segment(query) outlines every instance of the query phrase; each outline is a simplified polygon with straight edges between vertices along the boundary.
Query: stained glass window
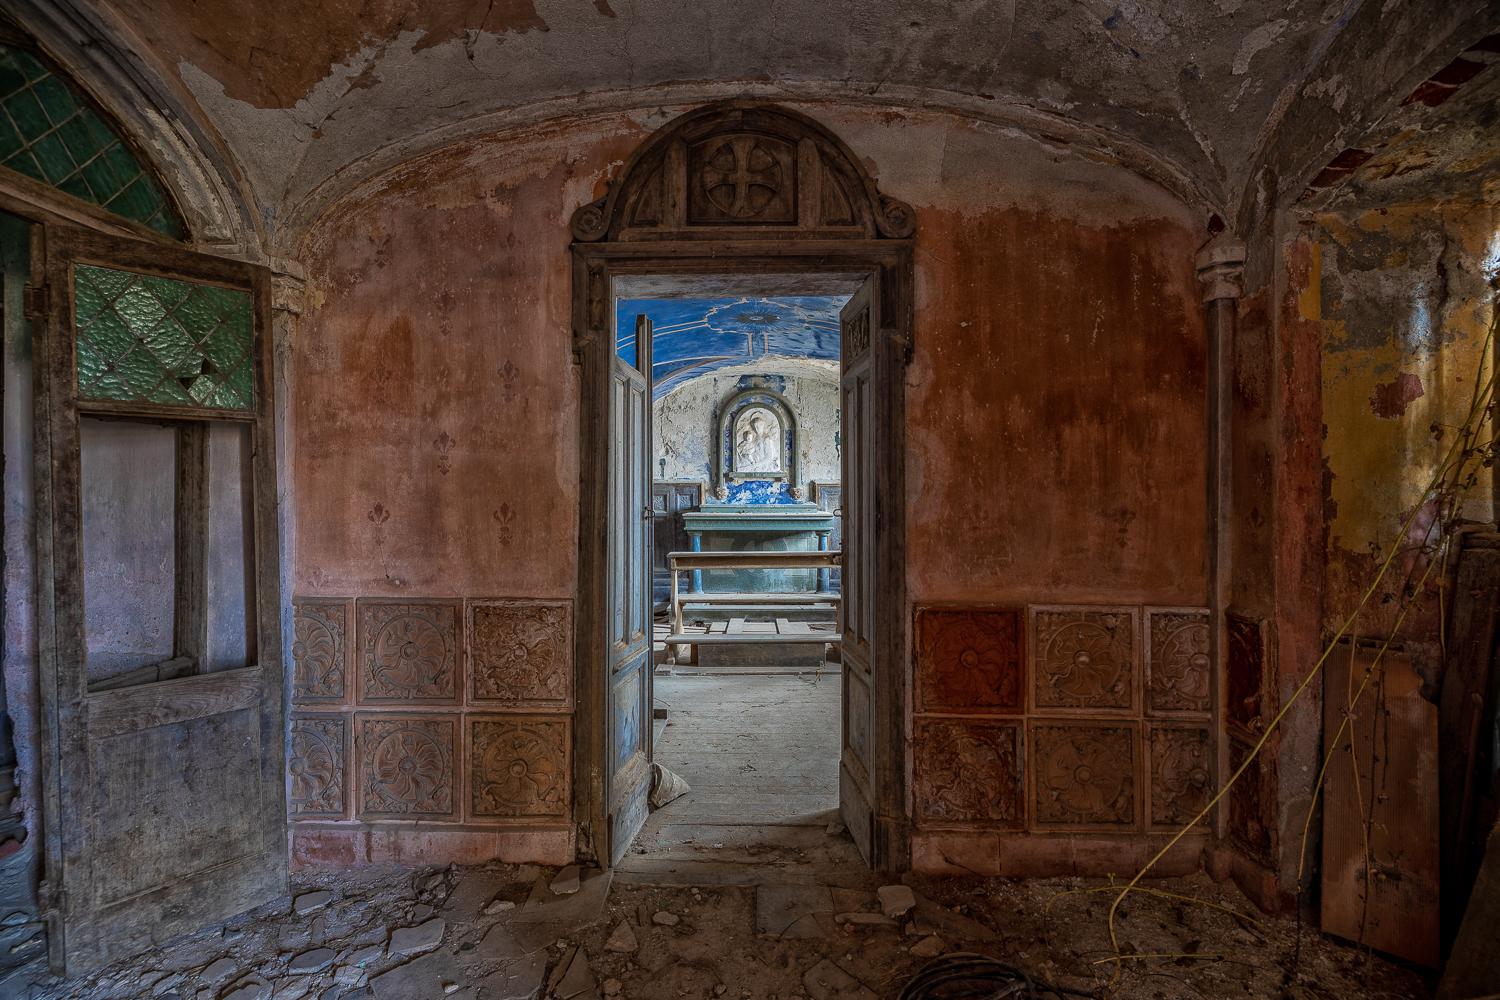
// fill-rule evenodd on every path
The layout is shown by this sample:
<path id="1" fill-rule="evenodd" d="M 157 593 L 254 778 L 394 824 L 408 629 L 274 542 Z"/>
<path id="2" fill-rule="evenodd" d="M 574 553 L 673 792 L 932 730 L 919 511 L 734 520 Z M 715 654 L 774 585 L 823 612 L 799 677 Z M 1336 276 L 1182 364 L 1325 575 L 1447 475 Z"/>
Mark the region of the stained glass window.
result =
<path id="1" fill-rule="evenodd" d="M 244 409 L 253 409 L 252 307 L 249 292 L 80 264 L 74 266 L 79 398 Z"/>
<path id="2" fill-rule="evenodd" d="M 161 188 L 109 126 L 98 117 L 71 88 L 31 54 L 22 49 L 0 44 L 0 164 L 174 238 L 182 235 Z"/>

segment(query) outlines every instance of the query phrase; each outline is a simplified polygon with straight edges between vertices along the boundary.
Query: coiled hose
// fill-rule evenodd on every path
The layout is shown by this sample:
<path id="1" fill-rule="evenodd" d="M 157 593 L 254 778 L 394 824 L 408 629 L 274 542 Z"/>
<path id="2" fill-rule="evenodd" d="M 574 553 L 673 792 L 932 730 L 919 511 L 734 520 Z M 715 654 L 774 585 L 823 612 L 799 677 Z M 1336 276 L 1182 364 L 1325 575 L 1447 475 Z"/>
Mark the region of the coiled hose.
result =
<path id="1" fill-rule="evenodd" d="M 1021 969 L 978 954 L 958 952 L 943 956 L 927 964 L 916 974 L 899 995 L 899 1000 L 999 1000 L 1006 997 L 1021 1000 L 1038 1000 L 1042 998 L 1095 997 L 1093 993 L 1053 985 L 1033 977 Z"/>

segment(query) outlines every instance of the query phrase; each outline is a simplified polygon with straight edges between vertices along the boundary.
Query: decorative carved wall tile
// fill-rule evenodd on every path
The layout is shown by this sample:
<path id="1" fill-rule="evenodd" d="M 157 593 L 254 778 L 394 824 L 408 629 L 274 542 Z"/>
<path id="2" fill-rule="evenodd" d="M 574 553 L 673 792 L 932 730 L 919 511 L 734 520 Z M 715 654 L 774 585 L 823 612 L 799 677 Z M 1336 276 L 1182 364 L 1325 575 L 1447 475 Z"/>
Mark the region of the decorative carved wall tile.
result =
<path id="1" fill-rule="evenodd" d="M 1203 727 L 1157 725 L 1150 727 L 1151 824 L 1178 829 L 1192 821 L 1208 802 L 1213 790 L 1213 770 L 1208 729 Z"/>
<path id="2" fill-rule="evenodd" d="M 980 609 L 949 609 L 927 608 L 917 612 L 917 682 L 919 711 L 944 713 L 1021 714 L 1025 693 L 1020 609 L 1006 608 Z"/>
<path id="3" fill-rule="evenodd" d="M 1029 757 L 1034 793 L 1034 822 L 1039 825 L 1102 825 L 1129 828 L 1137 823 L 1137 790 L 1139 783 L 1136 743 L 1137 732 L 1134 724 L 1109 725 L 1039 721 L 1032 723 Z"/>
<path id="4" fill-rule="evenodd" d="M 455 813 L 455 771 L 454 767 L 456 718 L 406 718 L 361 716 L 359 720 L 357 750 L 360 762 L 360 813 L 362 817 L 376 816 L 412 818 L 453 818 Z"/>
<path id="5" fill-rule="evenodd" d="M 1148 608 L 1146 612 L 1147 650 L 1147 709 L 1149 713 L 1207 713 L 1210 709 L 1209 615 L 1206 609 Z"/>
<path id="6" fill-rule="evenodd" d="M 1137 656 L 1138 609 L 1132 607 L 1034 606 L 1031 611 L 1031 645 L 1034 662 L 1033 687 L 1033 707 L 1034 711 L 1129 710 L 1135 707 L 1134 697 Z"/>
<path id="7" fill-rule="evenodd" d="M 795 221 L 796 147 L 783 140 L 756 134 L 732 134 L 718 136 L 690 145 L 688 152 L 690 186 L 688 220 L 693 223 L 790 223 Z"/>
<path id="8" fill-rule="evenodd" d="M 457 602 L 419 602 L 403 603 L 361 600 L 358 605 L 359 623 L 359 645 L 362 674 L 360 696 L 361 703 L 452 702 L 457 696 Z"/>
<path id="9" fill-rule="evenodd" d="M 571 705 L 572 655 L 572 606 L 570 601 L 486 601 L 469 603 L 467 610 L 469 700 L 474 703 L 566 710 Z"/>
<path id="10" fill-rule="evenodd" d="M 570 798 L 568 722 L 560 719 L 512 717 L 469 717 L 470 816 L 566 817 Z"/>
<path id="11" fill-rule="evenodd" d="M 293 818 L 306 817 L 343 817 L 345 813 L 345 778 L 347 755 L 347 717 L 338 715 L 323 716 L 296 716 L 291 720 L 288 753 L 289 791 L 289 812 Z"/>
<path id="12" fill-rule="evenodd" d="M 1227 613 L 1226 714 L 1228 721 L 1253 730 L 1261 720 L 1265 652 L 1262 625 L 1258 620 Z"/>
<path id="13" fill-rule="evenodd" d="M 1014 825 L 1021 815 L 1020 723 L 923 719 L 916 725 L 914 763 L 918 823 L 928 826 L 963 825 Z"/>
<path id="14" fill-rule="evenodd" d="M 348 601 L 298 601 L 293 604 L 294 641 L 292 646 L 293 670 L 292 695 L 294 702 L 344 702 L 346 695 L 346 668 L 345 647 L 348 619 Z"/>

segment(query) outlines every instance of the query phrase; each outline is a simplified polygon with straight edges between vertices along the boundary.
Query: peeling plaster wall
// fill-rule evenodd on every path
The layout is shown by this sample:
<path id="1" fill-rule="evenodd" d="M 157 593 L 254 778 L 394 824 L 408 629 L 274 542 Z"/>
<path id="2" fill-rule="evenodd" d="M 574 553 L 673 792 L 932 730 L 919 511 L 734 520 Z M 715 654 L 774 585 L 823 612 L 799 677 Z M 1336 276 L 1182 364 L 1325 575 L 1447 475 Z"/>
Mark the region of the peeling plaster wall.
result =
<path id="1" fill-rule="evenodd" d="M 907 376 L 908 587 L 915 602 L 1201 605 L 1205 600 L 1205 327 L 1192 255 L 1205 239 L 1201 220 L 1165 191 L 1095 154 L 933 114 L 877 113 L 851 106 L 806 104 L 882 176 L 881 189 L 912 204 L 917 214 L 916 355 Z M 292 360 L 297 595 L 306 599 L 441 598 L 573 598 L 576 583 L 578 389 L 570 358 L 568 217 L 643 138 L 635 119 L 618 114 L 459 145 L 382 175 L 325 215 L 303 245 L 315 306 L 302 320 Z M 518 822 L 440 824 L 423 822 L 424 841 L 402 820 L 342 819 L 294 824 L 294 856 L 300 863 L 359 863 L 374 857 L 442 857 L 493 848 L 495 830 L 508 857 L 539 850 L 550 857 L 569 848 L 562 825 L 532 835 Z M 1064 835 L 1029 838 L 1035 870 L 1102 871 L 1148 851 L 1148 837 L 1127 832 L 1094 838 L 1084 856 L 1058 850 Z M 999 829 L 980 821 L 981 849 L 939 833 L 923 842 L 926 860 L 950 849 L 998 872 Z M 348 787 L 357 814 L 368 780 L 355 745 Z M 476 717 L 468 703 L 422 709 Z M 666 473 L 699 476 L 702 457 Z M 364 652 L 350 639 L 350 672 Z M 1195 866 L 1195 847 L 1173 864 Z"/>
<path id="2" fill-rule="evenodd" d="M 654 478 L 712 483 L 712 466 L 715 459 L 714 438 L 722 404 L 738 390 L 759 384 L 779 392 L 790 401 L 798 421 L 801 482 L 838 483 L 841 478 L 839 447 L 839 400 L 838 373 L 835 365 L 812 362 L 779 363 L 772 357 L 763 364 L 721 369 L 712 374 L 689 381 L 654 403 Z M 659 459 L 666 459 L 665 473 Z M 817 367 L 825 368 L 820 379 Z"/>
<path id="3" fill-rule="evenodd" d="M 1328 568 L 1323 611 L 1323 630 L 1336 630 L 1353 611 L 1381 561 L 1395 547 L 1422 544 L 1435 512 L 1422 511 L 1404 542 L 1400 534 L 1464 420 L 1476 387 L 1482 357 L 1494 293 L 1490 283 L 1500 265 L 1500 201 L 1461 197 L 1443 202 L 1423 201 L 1365 211 L 1319 214 L 1320 309 L 1317 314 L 1322 330 Z M 1430 575 L 1420 610 L 1409 616 L 1400 631 L 1408 639 L 1435 641 L 1439 630 L 1438 572 Z M 1481 523 L 1494 521 L 1491 476 L 1484 474 L 1469 494 L 1460 516 Z M 1397 601 L 1376 599 L 1358 621 L 1360 634 L 1382 636 L 1391 633 Z M 1383 591 L 1397 594 L 1409 569 L 1421 575 L 1423 563 L 1399 557 Z M 1445 429 L 1440 439 L 1431 430 L 1435 424 Z"/>

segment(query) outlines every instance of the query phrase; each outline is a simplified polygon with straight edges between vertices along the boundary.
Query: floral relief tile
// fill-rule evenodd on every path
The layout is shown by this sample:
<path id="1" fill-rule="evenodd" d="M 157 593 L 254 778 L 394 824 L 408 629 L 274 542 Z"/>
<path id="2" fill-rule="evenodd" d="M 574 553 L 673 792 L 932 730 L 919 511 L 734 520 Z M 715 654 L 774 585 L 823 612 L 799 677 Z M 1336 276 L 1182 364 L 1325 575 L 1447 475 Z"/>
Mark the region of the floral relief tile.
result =
<path id="1" fill-rule="evenodd" d="M 1154 724 L 1149 729 L 1149 762 L 1151 781 L 1151 826 L 1178 829 L 1191 822 L 1207 804 L 1214 788 L 1211 748 L 1208 729 L 1204 727 Z"/>
<path id="2" fill-rule="evenodd" d="M 359 809 L 361 817 L 384 817 L 444 819 L 456 818 L 455 738 L 458 724 L 457 717 L 398 717 L 388 716 L 359 716 L 357 746 L 359 761 Z"/>
<path id="3" fill-rule="evenodd" d="M 514 601 L 470 601 L 466 610 L 468 642 L 467 671 L 469 702 L 518 708 L 569 709 L 572 703 L 573 643 L 572 605 L 570 601 Z"/>
<path id="4" fill-rule="evenodd" d="M 294 641 L 292 645 L 293 675 L 292 697 L 294 702 L 345 702 L 347 679 L 345 648 L 349 616 L 349 602 L 344 600 L 303 600 L 293 602 Z"/>
<path id="5" fill-rule="evenodd" d="M 457 699 L 458 647 L 457 639 L 458 601 L 394 602 L 362 599 L 358 604 L 361 677 L 359 697 L 362 704 L 396 704 L 453 702 Z"/>
<path id="6" fill-rule="evenodd" d="M 916 667 L 919 711 L 958 714 L 1020 714 L 1024 709 L 1025 690 L 1021 608 L 923 608 L 917 612 L 916 645 Z"/>
<path id="7" fill-rule="evenodd" d="M 1031 723 L 1028 755 L 1033 791 L 1033 821 L 1039 826 L 1134 828 L 1138 825 L 1139 777 L 1136 723 L 1105 724 L 1067 721 L 1036 720 Z"/>
<path id="8" fill-rule="evenodd" d="M 1147 685 L 1146 685 L 1147 713 L 1207 713 L 1210 709 L 1209 613 L 1206 609 L 1184 608 L 1146 608 Z"/>
<path id="9" fill-rule="evenodd" d="M 1021 748 L 1023 739 L 1020 722 L 991 722 L 920 719 L 915 728 L 914 770 L 918 823 L 932 828 L 953 825 L 1016 826 L 1022 814 Z"/>
<path id="10" fill-rule="evenodd" d="M 347 716 L 339 715 L 297 716 L 291 719 L 288 750 L 289 799 L 288 810 L 292 818 L 328 817 L 343 818 L 346 813 Z"/>
<path id="11" fill-rule="evenodd" d="M 1129 712 L 1135 708 L 1135 681 L 1139 656 L 1139 609 L 1130 607 L 1060 606 L 1031 606 L 1031 647 L 1033 659 L 1033 711 L 1039 713 L 1064 712 Z"/>
<path id="12" fill-rule="evenodd" d="M 569 721 L 556 717 L 492 717 L 472 716 L 468 718 L 469 734 L 469 813 L 471 817 L 566 818 L 570 798 Z"/>

